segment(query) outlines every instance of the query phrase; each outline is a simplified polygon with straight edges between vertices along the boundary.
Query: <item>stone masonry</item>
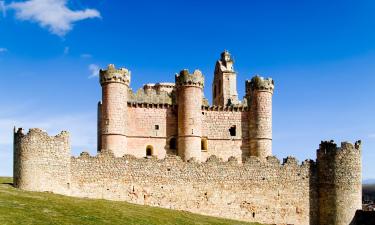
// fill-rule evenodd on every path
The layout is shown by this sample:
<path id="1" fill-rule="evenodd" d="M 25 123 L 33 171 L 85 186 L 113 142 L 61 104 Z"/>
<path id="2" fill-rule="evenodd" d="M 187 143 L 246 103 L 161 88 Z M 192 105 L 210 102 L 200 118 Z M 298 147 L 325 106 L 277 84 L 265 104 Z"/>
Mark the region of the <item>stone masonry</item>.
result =
<path id="1" fill-rule="evenodd" d="M 130 88 L 131 73 L 126 69 L 116 69 L 114 65 L 100 71 L 100 83 L 102 87 L 102 100 L 98 105 L 98 153 L 95 157 L 84 152 L 78 157 L 71 157 L 69 134 L 65 132 L 53 137 L 39 129 L 31 129 L 26 135 L 21 128 L 14 131 L 14 185 L 19 188 L 32 191 L 47 191 L 72 196 L 128 201 L 134 203 L 187 211 L 220 217 L 271 224 L 322 225 L 349 225 L 357 209 L 361 209 L 361 142 L 353 144 L 343 142 L 340 148 L 332 142 L 322 142 L 317 152 L 317 161 L 307 160 L 300 165 L 294 157 L 285 158 L 281 164 L 272 154 L 272 97 L 274 90 L 274 80 L 257 76 L 246 82 L 246 96 L 241 102 L 238 98 L 233 61 L 228 51 L 224 51 L 216 65 L 213 84 L 213 106 L 209 105 L 203 94 L 204 76 L 199 70 L 192 72 L 183 70 L 175 76 L 175 83 L 147 84 L 135 93 Z"/>

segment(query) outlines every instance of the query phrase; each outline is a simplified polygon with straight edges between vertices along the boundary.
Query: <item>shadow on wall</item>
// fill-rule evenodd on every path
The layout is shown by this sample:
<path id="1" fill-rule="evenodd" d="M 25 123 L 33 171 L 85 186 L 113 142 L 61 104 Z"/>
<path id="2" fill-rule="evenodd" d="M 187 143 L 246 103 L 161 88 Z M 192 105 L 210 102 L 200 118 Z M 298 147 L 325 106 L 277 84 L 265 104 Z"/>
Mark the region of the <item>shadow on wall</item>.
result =
<path id="1" fill-rule="evenodd" d="M 350 224 L 351 225 L 374 225 L 375 223 L 375 211 L 367 211 L 357 210 L 355 216 Z"/>

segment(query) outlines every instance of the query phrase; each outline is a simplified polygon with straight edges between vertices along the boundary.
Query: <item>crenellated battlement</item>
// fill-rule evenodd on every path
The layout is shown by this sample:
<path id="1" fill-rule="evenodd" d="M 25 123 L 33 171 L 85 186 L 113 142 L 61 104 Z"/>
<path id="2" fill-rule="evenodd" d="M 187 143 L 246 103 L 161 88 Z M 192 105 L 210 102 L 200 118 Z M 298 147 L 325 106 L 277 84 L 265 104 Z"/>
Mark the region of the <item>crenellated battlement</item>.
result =
<path id="1" fill-rule="evenodd" d="M 248 94 L 255 90 L 268 91 L 273 92 L 274 90 L 274 80 L 271 78 L 265 78 L 258 75 L 256 75 L 250 80 L 246 80 L 246 93 Z"/>
<path id="2" fill-rule="evenodd" d="M 180 156 L 172 155 L 167 155 L 164 159 L 159 159 L 155 157 L 147 158 L 138 158 L 132 155 L 127 154 L 121 157 L 117 157 L 109 152 L 100 152 L 95 155 L 91 155 L 87 152 L 83 152 L 78 156 L 72 156 L 72 160 L 106 160 L 123 161 L 127 164 L 137 164 L 141 163 L 146 165 L 149 164 L 166 164 L 178 164 L 182 165 L 195 164 L 199 167 L 220 165 L 223 166 L 234 166 L 240 168 L 263 168 L 261 167 L 288 168 L 292 169 L 295 168 L 301 168 L 313 167 L 317 164 L 312 160 L 306 160 L 301 163 L 294 157 L 289 156 L 281 160 L 274 156 L 270 156 L 265 159 L 267 160 L 259 160 L 259 158 L 251 156 L 246 158 L 242 164 L 241 160 L 233 156 L 232 156 L 227 159 L 223 159 L 215 155 L 211 155 L 203 162 L 201 162 L 194 160 L 183 161 Z"/>
<path id="3" fill-rule="evenodd" d="M 196 86 L 202 88 L 204 87 L 204 77 L 201 71 L 199 70 L 195 70 L 193 74 L 190 74 L 188 70 L 186 69 L 183 70 L 179 72 L 181 73 L 175 75 L 175 79 L 176 85 L 177 87 L 184 86 Z"/>
<path id="4" fill-rule="evenodd" d="M 348 153 L 349 152 L 360 153 L 362 144 L 361 140 L 356 141 L 354 144 L 353 144 L 349 142 L 341 142 L 341 146 L 339 147 L 338 148 L 337 144 L 332 140 L 328 141 L 322 141 L 319 146 L 319 149 L 317 150 L 317 154 L 321 156 L 331 156 L 341 154 L 339 155 L 344 155 Z"/>
<path id="5" fill-rule="evenodd" d="M 129 86 L 130 84 L 131 77 L 131 73 L 128 69 L 124 68 L 116 69 L 114 64 L 109 64 L 106 70 L 102 70 L 102 68 L 99 72 L 100 80 L 100 84 L 103 85 L 107 83 L 122 83 Z"/>
<path id="6" fill-rule="evenodd" d="M 15 130 L 14 136 L 15 134 L 15 139 L 16 141 L 20 141 L 20 139 L 37 140 L 42 140 L 40 139 L 51 141 L 69 141 L 69 139 L 70 135 L 68 131 L 62 131 L 58 134 L 54 136 L 49 136 L 47 132 L 41 129 L 37 128 L 30 128 L 28 132 L 25 135 L 23 128 L 18 128 L 16 132 Z"/>
<path id="7" fill-rule="evenodd" d="M 173 90 L 169 91 L 163 90 L 164 89 L 157 85 L 145 85 L 145 86 L 134 93 L 131 89 L 129 89 L 128 96 L 128 103 L 140 103 L 161 104 L 170 104 L 168 105 L 176 104 L 176 98 L 174 88 L 174 86 L 165 86 L 165 88 L 170 88 Z"/>

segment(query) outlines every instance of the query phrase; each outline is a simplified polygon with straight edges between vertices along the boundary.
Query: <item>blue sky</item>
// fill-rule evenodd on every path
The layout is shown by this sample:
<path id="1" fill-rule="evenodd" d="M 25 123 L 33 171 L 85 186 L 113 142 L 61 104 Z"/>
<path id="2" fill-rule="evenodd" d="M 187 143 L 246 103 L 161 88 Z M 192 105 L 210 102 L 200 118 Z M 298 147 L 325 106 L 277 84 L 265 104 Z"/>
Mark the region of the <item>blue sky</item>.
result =
<path id="1" fill-rule="evenodd" d="M 213 77 L 214 64 L 222 50 L 228 49 L 235 58 L 235 68 L 238 72 L 238 87 L 240 96 L 244 96 L 244 81 L 256 74 L 274 78 L 276 85 L 274 100 L 274 154 L 281 158 L 291 155 L 296 156 L 300 161 L 309 158 L 315 159 L 316 150 L 321 140 L 352 141 L 363 139 L 363 179 L 375 178 L 375 88 L 375 2 L 370 0 L 356 1 L 276 1 L 219 1 L 178 1 L 87 1 L 47 0 L 13 1 L 0 1 L 0 162 L 0 175 L 12 175 L 12 130 L 14 125 L 25 128 L 40 127 L 54 135 L 61 130 L 69 130 L 72 134 L 73 155 L 88 149 L 93 155 L 96 150 L 96 106 L 100 96 L 100 87 L 95 71 L 110 63 L 129 68 L 132 72 L 132 89 L 137 89 L 145 83 L 174 80 L 174 74 L 182 69 L 201 69 L 206 78 L 205 95 L 211 101 L 210 85 Z"/>

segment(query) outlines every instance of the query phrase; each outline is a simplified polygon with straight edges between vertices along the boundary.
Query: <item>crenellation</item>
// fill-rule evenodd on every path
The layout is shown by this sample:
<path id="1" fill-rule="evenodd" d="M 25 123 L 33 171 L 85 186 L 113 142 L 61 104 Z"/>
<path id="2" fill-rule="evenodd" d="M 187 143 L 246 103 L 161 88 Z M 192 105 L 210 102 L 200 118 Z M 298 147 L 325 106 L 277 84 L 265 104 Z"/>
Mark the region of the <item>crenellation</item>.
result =
<path id="1" fill-rule="evenodd" d="M 106 70 L 100 70 L 100 83 L 102 87 L 102 98 L 98 105 L 98 150 L 96 156 L 83 151 L 79 156 L 72 156 L 68 132 L 62 132 L 54 137 L 39 129 L 30 129 L 26 135 L 21 128 L 14 130 L 14 185 L 19 188 L 32 191 L 47 191 L 72 196 L 125 201 L 133 203 L 187 211 L 207 215 L 267 224 L 324 225 L 348 225 L 361 205 L 361 142 L 349 143 L 344 141 L 339 147 L 332 141 L 321 142 L 317 154 L 317 161 L 307 160 L 300 162 L 291 155 L 281 161 L 272 154 L 272 99 L 274 91 L 274 79 L 256 76 L 246 82 L 246 95 L 243 101 L 239 101 L 236 85 L 236 73 L 233 66 L 234 61 L 228 51 L 224 51 L 215 67 L 213 86 L 213 105 L 209 105 L 203 93 L 205 76 L 198 69 L 191 73 L 186 69 L 175 75 L 175 83 L 146 84 L 134 94 L 130 87 L 130 71 L 124 68 L 118 69 L 111 63 Z"/>

